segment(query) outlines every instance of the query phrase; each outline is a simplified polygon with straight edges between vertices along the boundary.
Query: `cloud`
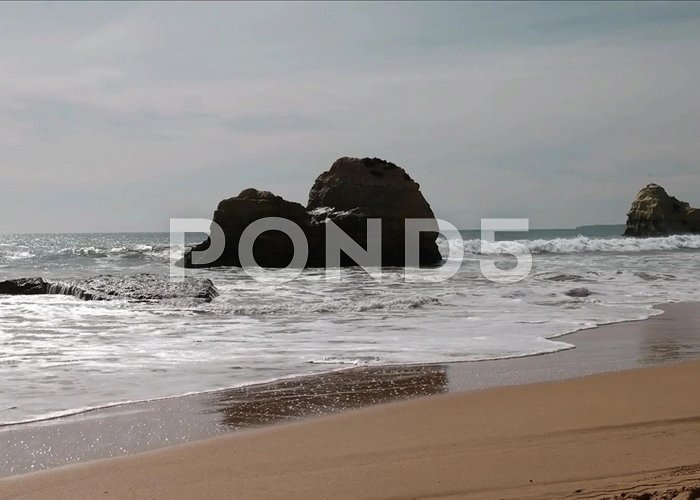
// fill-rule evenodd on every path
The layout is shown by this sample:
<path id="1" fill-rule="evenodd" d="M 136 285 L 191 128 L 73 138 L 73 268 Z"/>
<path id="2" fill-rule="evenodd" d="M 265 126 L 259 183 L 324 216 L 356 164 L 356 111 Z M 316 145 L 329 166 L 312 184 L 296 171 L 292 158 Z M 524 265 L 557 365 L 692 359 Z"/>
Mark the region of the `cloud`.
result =
<path id="1" fill-rule="evenodd" d="M 265 135 L 270 134 L 274 135 L 283 134 L 296 134 L 313 132 L 317 132 L 328 129 L 333 126 L 330 121 L 310 115 L 306 115 L 301 113 L 295 114 L 253 114 L 243 115 L 224 121 L 224 126 L 229 129 L 235 132 L 245 134 L 261 134 Z"/>
<path id="2" fill-rule="evenodd" d="M 698 145 L 700 31 L 696 29 L 700 8 L 690 4 L 436 4 L 165 4 L 55 5 L 0 5 L 0 68 L 0 139 L 4 197 L 22 210 L 0 216 L 0 230 L 165 229 L 162 221 L 186 207 L 199 215 L 209 213 L 220 199 L 250 186 L 267 188 L 303 203 L 314 177 L 342 155 L 382 156 L 403 166 L 419 181 L 437 213 L 449 214 L 457 225 L 476 227 L 481 216 L 534 217 L 540 227 L 621 221 L 633 193 L 651 177 L 691 201 L 700 186 L 697 175 Z M 92 194 L 81 204 L 80 193 L 99 193 L 104 217 L 91 217 Z M 31 199 L 42 198 L 41 210 Z"/>

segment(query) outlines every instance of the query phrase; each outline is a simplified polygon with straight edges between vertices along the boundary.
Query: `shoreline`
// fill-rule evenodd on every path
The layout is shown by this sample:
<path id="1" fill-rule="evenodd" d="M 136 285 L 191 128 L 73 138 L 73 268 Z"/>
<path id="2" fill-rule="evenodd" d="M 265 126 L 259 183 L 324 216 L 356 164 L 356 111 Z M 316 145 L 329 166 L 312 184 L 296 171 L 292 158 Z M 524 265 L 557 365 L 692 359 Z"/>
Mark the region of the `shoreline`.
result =
<path id="1" fill-rule="evenodd" d="M 245 429 L 262 428 L 275 424 L 308 420 L 314 416 L 331 414 L 405 399 L 565 379 L 700 358 L 700 333 L 688 326 L 700 320 L 694 303 L 677 303 L 660 306 L 666 313 L 644 320 L 615 323 L 569 334 L 576 348 L 532 356 L 443 364 L 356 367 L 268 383 L 165 399 L 120 405 L 55 419 L 0 428 L 0 439 L 6 443 L 0 449 L 0 476 L 10 476 L 82 462 L 137 453 L 218 436 Z"/>
<path id="2" fill-rule="evenodd" d="M 0 497 L 90 499 L 102 494 L 120 498 L 229 498 L 244 493 L 246 498 L 419 498 L 434 497 L 548 499 L 575 498 L 624 499 L 691 499 L 700 497 L 700 462 L 697 453 L 697 437 L 700 433 L 700 360 L 569 379 L 448 394 L 391 403 L 228 435 L 122 457 L 101 460 L 0 479 Z"/>
<path id="3" fill-rule="evenodd" d="M 95 406 L 58 411 L 50 415 L 9 422 L 0 422 L 0 433 L 3 429 L 18 426 L 36 424 L 62 419 L 67 419 L 93 412 L 98 412 L 126 406 L 144 404 L 189 397 L 210 395 L 232 390 L 270 386 L 292 380 L 322 377 L 334 373 L 347 371 L 371 369 L 390 369 L 394 367 L 425 367 L 441 365 L 503 361 L 552 355 L 577 347 L 573 343 L 570 347 L 566 347 L 552 351 L 544 351 L 531 354 L 525 354 L 479 359 L 445 362 L 391 363 L 376 365 L 349 366 L 315 373 L 297 374 L 266 380 L 185 393 L 144 399 L 129 400 L 103 404 Z M 614 325 L 647 321 L 655 317 L 665 314 L 664 306 L 672 306 L 676 304 L 690 304 L 690 302 L 669 302 L 650 306 L 652 310 L 661 311 L 644 318 L 615 321 L 598 324 L 594 326 L 580 328 L 576 330 L 553 335 L 545 338 L 549 340 L 556 340 L 584 332 Z"/>

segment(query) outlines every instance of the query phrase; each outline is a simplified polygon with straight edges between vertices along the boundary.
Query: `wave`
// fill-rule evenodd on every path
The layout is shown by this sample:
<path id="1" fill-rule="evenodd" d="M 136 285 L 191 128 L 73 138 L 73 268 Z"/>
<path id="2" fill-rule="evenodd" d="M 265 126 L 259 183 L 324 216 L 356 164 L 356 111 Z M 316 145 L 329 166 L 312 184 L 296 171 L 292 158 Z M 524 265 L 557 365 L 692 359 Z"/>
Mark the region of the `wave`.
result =
<path id="1" fill-rule="evenodd" d="M 365 365 L 381 361 L 381 358 L 377 356 L 357 356 L 348 358 L 340 357 L 326 357 L 318 359 L 312 359 L 307 361 L 308 364 L 320 364 L 343 365 L 351 365 L 356 366 Z"/>
<path id="2" fill-rule="evenodd" d="M 69 248 L 63 248 L 51 254 L 47 254 L 50 256 L 54 255 L 63 257 L 64 256 L 82 256 L 86 257 L 103 258 L 108 256 L 105 249 L 89 246 L 91 247 Z"/>
<path id="3" fill-rule="evenodd" d="M 78 406 L 68 409 L 49 411 L 41 414 L 3 420 L 2 412 L 16 410 L 15 406 L 0 409 L 0 429 L 27 424 L 54 420 L 117 407 L 127 407 L 134 405 L 199 395 L 214 394 L 222 391 L 244 387 L 251 387 L 312 376 L 322 376 L 329 373 L 351 370 L 356 367 L 371 365 L 392 366 L 404 366 L 459 362 L 477 362 L 492 360 L 514 359 L 542 355 L 575 348 L 574 344 L 560 340 L 561 337 L 598 327 L 602 325 L 644 320 L 664 312 L 648 305 L 645 313 L 636 318 L 594 322 L 590 322 L 577 328 L 560 333 L 549 335 L 544 338 L 554 341 L 551 345 L 524 352 L 503 354 L 483 353 L 476 355 L 457 355 L 453 357 L 448 354 L 433 356 L 426 359 L 410 361 L 385 361 L 381 356 L 329 356 L 307 359 L 305 364 L 325 366 L 322 370 L 310 372 L 302 369 L 285 375 L 250 379 L 233 385 L 222 385 L 203 389 L 178 392 L 150 397 L 126 399 L 90 405 Z"/>
<path id="4" fill-rule="evenodd" d="M 127 259 L 136 258 L 147 258 L 166 261 L 169 260 L 170 247 L 167 245 L 149 245 L 140 244 L 136 245 L 122 246 L 107 248 L 109 247 L 84 246 L 86 247 L 67 247 L 52 251 L 39 256 L 42 261 L 52 261 L 75 257 L 85 257 L 94 259 L 121 258 Z"/>
<path id="5" fill-rule="evenodd" d="M 518 253 L 523 245 L 533 254 L 600 253 L 604 252 L 619 253 L 633 253 L 659 251 L 668 251 L 686 249 L 700 249 L 700 235 L 674 235 L 666 237 L 640 238 L 625 237 L 615 238 L 593 238 L 582 236 L 571 238 L 565 238 L 526 240 L 492 242 L 483 242 L 478 239 L 464 240 L 465 253 L 483 254 Z"/>
<path id="6" fill-rule="evenodd" d="M 3 256 L 5 260 L 9 261 L 26 260 L 35 257 L 35 255 L 28 251 L 14 251 L 16 252 L 11 252 Z"/>
<path id="7" fill-rule="evenodd" d="M 218 306 L 212 310 L 217 313 L 252 316 L 260 315 L 289 314 L 344 313 L 363 312 L 389 310 L 404 310 L 417 309 L 427 306 L 441 304 L 437 298 L 426 296 L 417 296 L 405 298 L 364 300 L 356 301 L 340 301 L 318 302 L 302 304 L 297 303 L 279 304 L 254 304 L 237 307 Z"/>

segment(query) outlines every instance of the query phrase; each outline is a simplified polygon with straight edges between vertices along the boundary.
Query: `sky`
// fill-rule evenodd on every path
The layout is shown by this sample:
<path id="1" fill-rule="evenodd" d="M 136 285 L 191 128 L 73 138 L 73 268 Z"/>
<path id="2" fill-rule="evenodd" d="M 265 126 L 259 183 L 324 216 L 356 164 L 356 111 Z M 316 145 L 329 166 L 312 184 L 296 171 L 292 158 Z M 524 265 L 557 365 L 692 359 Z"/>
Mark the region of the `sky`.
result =
<path id="1" fill-rule="evenodd" d="M 0 232 L 167 231 L 170 217 L 210 217 L 219 201 L 252 186 L 305 204 L 314 178 L 341 156 L 380 157 L 402 166 L 416 180 L 438 216 L 462 228 L 477 228 L 482 217 L 528 217 L 532 228 L 573 227 L 586 224 L 621 223 L 638 189 L 655 181 L 680 198 L 700 207 L 700 3 L 621 2 L 617 3 L 417 3 L 165 3 L 2 3 L 0 14 Z"/>

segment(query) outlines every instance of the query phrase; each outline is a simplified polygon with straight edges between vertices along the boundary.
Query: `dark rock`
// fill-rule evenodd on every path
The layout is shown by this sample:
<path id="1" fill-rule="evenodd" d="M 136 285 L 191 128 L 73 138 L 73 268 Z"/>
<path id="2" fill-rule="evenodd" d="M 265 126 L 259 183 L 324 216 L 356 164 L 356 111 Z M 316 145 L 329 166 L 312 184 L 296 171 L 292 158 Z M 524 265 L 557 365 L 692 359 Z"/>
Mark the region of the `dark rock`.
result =
<path id="1" fill-rule="evenodd" d="M 107 275 L 73 281 L 49 283 L 40 278 L 33 278 L 5 281 L 0 283 L 0 294 L 28 295 L 33 294 L 52 294 L 71 295 L 84 300 L 105 300 L 122 299 L 134 301 L 150 301 L 176 299 L 191 299 L 203 301 L 210 301 L 219 294 L 210 279 L 187 278 L 183 281 L 176 281 L 167 276 L 144 274 L 137 274 L 127 276 Z"/>
<path id="2" fill-rule="evenodd" d="M 308 207 L 288 201 L 269 192 L 247 189 L 235 197 L 222 201 L 215 212 L 213 219 L 222 229 L 226 238 L 225 252 L 214 262 L 207 264 L 193 262 L 192 251 L 201 251 L 210 247 L 209 239 L 186 252 L 182 263 L 187 267 L 241 266 L 238 251 L 241 234 L 250 223 L 265 217 L 279 217 L 289 219 L 298 225 L 306 237 L 309 246 L 308 267 L 325 267 L 326 229 L 328 221 L 334 222 L 363 248 L 367 248 L 367 218 L 378 218 L 382 219 L 382 266 L 404 266 L 405 231 L 404 226 L 406 218 L 425 218 L 434 220 L 434 215 L 429 205 L 420 192 L 419 187 L 402 168 L 380 159 L 361 159 L 344 157 L 338 160 L 317 178 L 310 192 Z M 259 236 L 253 248 L 255 259 L 260 266 L 275 268 L 288 266 L 293 256 L 293 243 L 286 234 L 270 230 Z M 419 244 L 421 264 L 438 264 L 442 259 L 437 244 L 437 223 L 434 224 L 435 232 L 420 233 Z M 351 258 L 341 254 L 341 265 L 355 265 Z"/>
<path id="3" fill-rule="evenodd" d="M 419 187 L 403 169 L 392 163 L 376 158 L 366 158 L 362 159 L 345 157 L 337 160 L 329 170 L 319 175 L 311 189 L 307 209 L 312 210 L 322 207 L 330 207 L 338 211 L 347 211 L 359 208 L 369 217 L 435 218 L 432 210 L 420 192 Z"/>
<path id="4" fill-rule="evenodd" d="M 633 202 L 628 215 L 625 232 L 625 236 L 662 236 L 671 234 L 700 233 L 700 209 L 690 207 L 688 203 L 679 200 L 667 194 L 663 188 L 655 184 L 649 184 L 640 191 Z"/>
<path id="5" fill-rule="evenodd" d="M 592 292 L 586 288 L 584 287 L 580 287 L 578 288 L 572 289 L 565 292 L 565 295 L 572 297 L 575 297 L 580 298 L 589 296 Z"/>
<path id="6" fill-rule="evenodd" d="M 434 213 L 420 191 L 420 187 L 403 169 L 392 163 L 376 158 L 361 159 L 344 157 L 336 161 L 327 172 L 322 173 L 316 180 L 310 192 L 307 209 L 321 222 L 329 218 L 357 242 L 366 248 L 366 228 L 368 218 L 380 218 L 382 222 L 382 266 L 403 266 L 405 262 L 405 220 L 410 218 L 435 219 Z M 441 262 L 442 258 L 435 241 L 438 235 L 436 222 L 434 232 L 421 233 L 419 243 L 421 264 L 433 264 Z M 349 258 L 340 261 L 342 265 L 353 265 Z"/>
<path id="7" fill-rule="evenodd" d="M 291 220 L 301 227 L 307 233 L 312 233 L 311 218 L 301 204 L 287 201 L 269 192 L 250 188 L 241 192 L 238 196 L 221 201 L 214 213 L 213 221 L 221 227 L 226 238 L 226 244 L 224 252 L 215 262 L 202 265 L 192 261 L 192 251 L 201 251 L 209 247 L 209 239 L 186 252 L 184 259 L 185 267 L 241 266 L 238 251 L 241 234 L 254 221 L 268 217 L 279 217 Z M 290 238 L 284 233 L 277 231 L 268 231 L 260 235 L 253 246 L 257 263 L 266 267 L 284 267 L 288 265 L 293 254 L 293 246 Z"/>
<path id="8" fill-rule="evenodd" d="M 24 278 L 8 280 L 0 282 L 0 294 L 17 295 L 25 295 L 44 294 L 48 293 L 49 284 L 45 282 L 42 278 L 35 277 L 31 278 Z"/>
<path id="9" fill-rule="evenodd" d="M 654 275 L 641 271 L 642 272 L 638 272 L 632 273 L 635 275 L 634 276 L 638 277 L 643 280 L 648 281 L 654 281 L 662 278 L 662 276 L 660 275 Z"/>

